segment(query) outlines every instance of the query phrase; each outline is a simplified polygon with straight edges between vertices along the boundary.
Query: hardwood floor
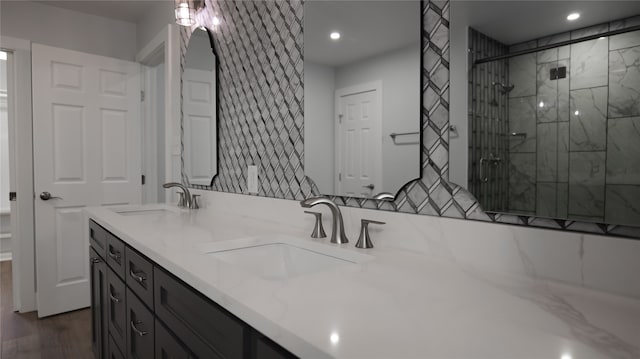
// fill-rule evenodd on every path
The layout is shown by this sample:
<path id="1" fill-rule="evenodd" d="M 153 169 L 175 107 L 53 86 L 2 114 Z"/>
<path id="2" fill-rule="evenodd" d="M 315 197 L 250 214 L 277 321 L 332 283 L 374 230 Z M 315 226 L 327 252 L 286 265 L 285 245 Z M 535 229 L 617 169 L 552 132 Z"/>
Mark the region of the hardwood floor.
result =
<path id="1" fill-rule="evenodd" d="M 91 350 L 91 318 L 89 308 L 44 318 L 38 321 L 36 312 L 21 314 L 13 312 L 11 261 L 0 262 L 0 359 L 69 359 L 73 358 L 88 359 L 94 359 Z"/>

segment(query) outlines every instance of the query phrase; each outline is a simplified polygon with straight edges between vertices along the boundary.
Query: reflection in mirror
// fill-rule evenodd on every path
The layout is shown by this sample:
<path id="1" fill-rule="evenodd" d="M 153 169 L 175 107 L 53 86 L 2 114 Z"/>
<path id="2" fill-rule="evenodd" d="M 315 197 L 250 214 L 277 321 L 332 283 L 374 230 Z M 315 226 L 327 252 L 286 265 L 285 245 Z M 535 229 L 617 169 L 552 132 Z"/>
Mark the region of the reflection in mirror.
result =
<path id="1" fill-rule="evenodd" d="M 305 174 L 312 179 L 322 194 L 370 198 L 382 192 L 396 193 L 404 184 L 420 176 L 420 1 L 305 1 L 304 6 L 304 56 Z"/>
<path id="2" fill-rule="evenodd" d="M 469 62 L 468 81 L 468 188 L 478 199 L 484 210 L 553 218 L 592 221 L 611 224 L 640 225 L 640 90 L 640 16 L 628 17 L 640 13 L 640 2 L 592 1 L 582 2 L 568 1 L 546 2 L 543 7 L 537 2 L 518 2 L 467 1 L 453 2 L 451 23 L 466 24 Z"/>
<path id="3" fill-rule="evenodd" d="M 182 80 L 183 150 L 184 169 L 190 184 L 203 185 L 210 185 L 217 171 L 217 61 L 209 31 L 198 28 L 193 33 L 189 41 Z"/>

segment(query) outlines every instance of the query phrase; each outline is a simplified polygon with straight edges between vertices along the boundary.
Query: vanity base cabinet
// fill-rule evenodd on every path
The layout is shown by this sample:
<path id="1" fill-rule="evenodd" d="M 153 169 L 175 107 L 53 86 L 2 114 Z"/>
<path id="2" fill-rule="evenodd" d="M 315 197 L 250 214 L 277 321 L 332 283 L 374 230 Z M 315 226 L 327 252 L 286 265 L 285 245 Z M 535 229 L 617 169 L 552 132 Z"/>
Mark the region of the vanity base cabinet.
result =
<path id="1" fill-rule="evenodd" d="M 91 250 L 91 294 L 94 359 L 170 359 L 288 359 L 296 357 L 193 288 L 126 244 L 93 221 L 90 225 Z M 100 239 L 105 246 L 94 249 Z M 105 258 L 108 254 L 112 260 L 107 262 Z M 124 252 L 124 263 L 115 259 L 121 259 Z"/>

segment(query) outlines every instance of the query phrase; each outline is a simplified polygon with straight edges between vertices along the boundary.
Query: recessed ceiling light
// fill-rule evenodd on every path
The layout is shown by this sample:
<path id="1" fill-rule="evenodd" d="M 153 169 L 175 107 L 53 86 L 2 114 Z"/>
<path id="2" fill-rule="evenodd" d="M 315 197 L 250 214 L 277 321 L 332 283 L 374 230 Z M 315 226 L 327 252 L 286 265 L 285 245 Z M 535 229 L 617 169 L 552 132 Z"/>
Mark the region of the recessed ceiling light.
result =
<path id="1" fill-rule="evenodd" d="M 567 20 L 571 21 L 578 20 L 576 19 L 580 18 L 580 14 L 578 13 L 572 13 L 567 16 Z"/>
<path id="2" fill-rule="evenodd" d="M 214 16 L 212 19 L 212 24 L 215 26 L 219 25 L 221 21 L 220 20 L 217 16 Z"/>
<path id="3" fill-rule="evenodd" d="M 333 32 L 330 34 L 330 38 L 334 40 L 336 40 L 340 39 L 341 35 L 339 32 Z"/>
<path id="4" fill-rule="evenodd" d="M 542 100 L 539 104 L 539 107 L 542 108 L 546 105 L 545 104 Z"/>

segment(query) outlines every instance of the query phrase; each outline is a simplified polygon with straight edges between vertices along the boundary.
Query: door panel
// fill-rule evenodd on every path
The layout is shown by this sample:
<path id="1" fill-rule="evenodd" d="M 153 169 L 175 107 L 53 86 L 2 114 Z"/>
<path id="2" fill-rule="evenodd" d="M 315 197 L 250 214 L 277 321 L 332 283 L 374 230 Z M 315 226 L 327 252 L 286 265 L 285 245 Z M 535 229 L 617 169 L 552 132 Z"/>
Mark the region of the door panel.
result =
<path id="1" fill-rule="evenodd" d="M 209 71 L 190 69 L 185 69 L 183 76 L 184 98 L 183 98 L 185 149 L 184 147 L 185 170 L 189 177 L 190 184 L 209 185 L 213 176 L 217 170 L 217 137 L 216 133 L 217 129 L 216 120 L 215 75 Z"/>
<path id="2" fill-rule="evenodd" d="M 85 260 L 88 250 L 87 221 L 83 220 L 82 207 L 115 204 L 139 204 L 141 199 L 140 165 L 139 64 L 130 62 L 41 45 L 32 44 L 33 98 L 34 174 L 35 203 L 38 315 L 42 317 L 89 306 L 89 267 Z M 40 199 L 40 193 L 51 193 L 51 199 Z"/>
<path id="3" fill-rule="evenodd" d="M 338 147 L 336 164 L 339 175 L 336 187 L 341 196 L 370 197 L 380 191 L 382 183 L 382 152 L 381 123 L 380 84 L 374 83 L 347 89 L 338 90 L 337 100 L 339 101 L 339 123 L 337 127 Z"/>

